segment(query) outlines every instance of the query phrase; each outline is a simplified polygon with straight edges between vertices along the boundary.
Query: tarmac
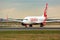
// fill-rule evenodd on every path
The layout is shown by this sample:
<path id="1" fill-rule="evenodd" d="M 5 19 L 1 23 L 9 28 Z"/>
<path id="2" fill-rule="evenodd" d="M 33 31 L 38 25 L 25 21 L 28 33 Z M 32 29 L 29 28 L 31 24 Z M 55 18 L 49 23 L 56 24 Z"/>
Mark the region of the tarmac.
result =
<path id="1" fill-rule="evenodd" d="M 29 27 L 29 24 L 27 28 L 26 29 L 24 25 L 23 27 L 20 23 L 13 22 L 9 22 L 5 23 L 6 22 L 1 22 L 0 25 L 0 31 L 15 31 L 28 30 L 60 30 L 60 22 L 58 23 L 46 23 L 48 24 L 43 27 L 40 27 L 40 25 L 33 25 L 33 27 Z"/>
<path id="2" fill-rule="evenodd" d="M 0 31 L 16 31 L 27 30 L 60 30 L 60 27 L 55 28 L 54 26 L 54 28 L 50 27 L 44 27 L 36 28 L 34 27 L 30 28 L 26 28 L 22 27 L 24 28 L 0 28 Z"/>

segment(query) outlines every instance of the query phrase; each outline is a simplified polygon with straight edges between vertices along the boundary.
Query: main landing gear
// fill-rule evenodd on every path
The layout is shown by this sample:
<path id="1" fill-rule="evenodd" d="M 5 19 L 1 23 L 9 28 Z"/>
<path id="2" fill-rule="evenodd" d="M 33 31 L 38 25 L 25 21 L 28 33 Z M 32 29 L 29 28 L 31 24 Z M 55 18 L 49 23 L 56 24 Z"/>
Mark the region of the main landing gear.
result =
<path id="1" fill-rule="evenodd" d="M 24 25 L 27 29 L 27 24 L 25 24 Z M 32 24 L 30 24 L 29 27 L 32 27 Z"/>
<path id="2" fill-rule="evenodd" d="M 43 23 L 40 23 L 40 27 L 43 27 L 44 26 Z"/>
<path id="3" fill-rule="evenodd" d="M 32 24 L 30 24 L 29 27 L 32 27 Z"/>
<path id="4" fill-rule="evenodd" d="M 40 27 L 43 27 L 44 26 L 43 23 L 40 23 Z M 23 24 L 23 23 L 21 24 L 27 28 L 27 24 Z M 32 24 L 29 24 L 29 27 L 32 27 Z"/>
<path id="5" fill-rule="evenodd" d="M 23 23 L 21 24 L 27 28 L 27 24 L 23 24 Z M 32 24 L 29 24 L 29 27 L 32 27 Z"/>

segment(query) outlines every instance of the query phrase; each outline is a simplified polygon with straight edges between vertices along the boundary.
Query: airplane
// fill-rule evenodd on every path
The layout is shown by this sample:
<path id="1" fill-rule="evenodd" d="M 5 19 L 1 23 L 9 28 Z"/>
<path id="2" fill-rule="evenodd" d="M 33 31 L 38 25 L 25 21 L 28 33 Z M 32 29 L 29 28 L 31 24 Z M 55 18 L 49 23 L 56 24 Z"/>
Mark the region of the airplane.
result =
<path id="1" fill-rule="evenodd" d="M 48 19 L 47 14 L 48 3 L 46 3 L 46 4 L 43 15 L 41 16 L 28 16 L 23 19 L 18 19 L 8 18 L 8 15 L 6 19 L 10 21 L 20 22 L 21 24 L 22 25 L 26 27 L 26 29 L 28 24 L 30 26 L 28 27 L 33 27 L 33 25 L 35 25 L 39 24 L 41 28 L 42 27 L 45 26 L 47 22 L 60 22 L 59 18 L 58 20 L 53 19 L 55 20 Z"/>
<path id="2" fill-rule="evenodd" d="M 32 25 L 36 24 L 40 24 L 40 27 L 42 27 L 47 23 L 45 21 L 47 20 L 47 16 L 46 12 L 47 14 L 48 3 L 46 3 L 46 6 L 44 10 L 44 14 L 41 16 L 28 16 L 23 19 L 23 21 L 18 21 L 18 22 L 22 23 L 20 24 L 26 27 L 27 27 L 28 24 L 30 28 L 31 26 L 32 28 Z M 18 20 L 14 20 L 16 21 Z"/>

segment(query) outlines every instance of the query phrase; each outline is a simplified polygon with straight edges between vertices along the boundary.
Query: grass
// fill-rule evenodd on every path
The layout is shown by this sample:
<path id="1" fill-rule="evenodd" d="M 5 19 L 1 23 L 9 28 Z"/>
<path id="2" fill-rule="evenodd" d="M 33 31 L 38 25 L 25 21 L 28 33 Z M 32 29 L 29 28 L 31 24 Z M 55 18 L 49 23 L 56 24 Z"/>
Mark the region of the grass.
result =
<path id="1" fill-rule="evenodd" d="M 0 40 L 60 40 L 60 30 L 22 30 L 20 31 L 0 31 Z"/>
<path id="2" fill-rule="evenodd" d="M 0 31 L 0 34 L 57 34 L 55 33 L 60 34 L 60 30 L 23 30 L 19 31 Z"/>

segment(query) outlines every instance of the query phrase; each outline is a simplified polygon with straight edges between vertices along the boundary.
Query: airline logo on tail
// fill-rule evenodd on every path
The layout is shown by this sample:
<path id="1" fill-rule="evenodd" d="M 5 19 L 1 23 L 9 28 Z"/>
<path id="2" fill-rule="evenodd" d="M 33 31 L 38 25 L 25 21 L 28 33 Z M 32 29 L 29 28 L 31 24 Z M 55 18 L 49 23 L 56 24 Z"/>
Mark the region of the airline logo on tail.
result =
<path id="1" fill-rule="evenodd" d="M 47 16 L 46 12 L 47 14 L 48 3 L 46 3 L 46 6 L 44 10 L 44 14 L 45 20 L 43 22 L 44 25 L 46 25 L 46 22 L 45 21 L 47 20 Z"/>
<path id="2" fill-rule="evenodd" d="M 47 11 L 48 3 L 46 3 L 46 6 L 44 12 L 44 17 L 48 18 L 47 17 L 47 13 L 46 15 Z"/>

